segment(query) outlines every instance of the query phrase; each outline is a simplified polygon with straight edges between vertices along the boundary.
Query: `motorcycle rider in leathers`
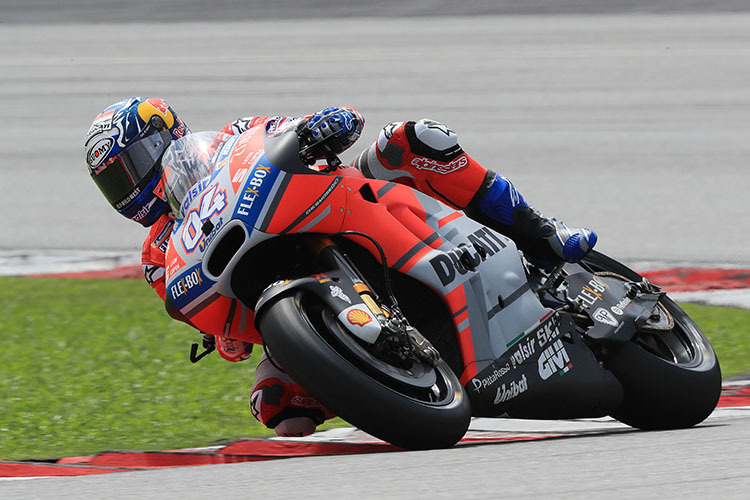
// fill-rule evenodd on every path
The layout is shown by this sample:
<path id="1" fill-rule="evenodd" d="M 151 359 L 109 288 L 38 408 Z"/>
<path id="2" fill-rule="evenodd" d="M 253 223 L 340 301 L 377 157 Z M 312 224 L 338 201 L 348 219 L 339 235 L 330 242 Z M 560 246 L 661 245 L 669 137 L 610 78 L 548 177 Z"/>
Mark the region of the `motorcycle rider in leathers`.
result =
<path id="1" fill-rule="evenodd" d="M 557 220 L 546 218 L 529 206 L 509 180 L 485 167 L 463 151 L 454 132 L 441 122 L 422 120 L 389 123 L 380 132 L 376 141 L 363 150 L 354 160 L 354 166 L 367 177 L 406 184 L 466 213 L 470 217 L 512 238 L 527 257 L 549 265 L 563 261 L 579 261 L 596 243 L 598 235 L 590 229 L 569 227 Z M 94 181 L 112 206 L 124 216 L 151 229 L 143 245 L 142 260 L 145 279 L 165 299 L 165 255 L 174 220 L 164 196 L 161 180 L 161 156 L 171 142 L 189 133 L 188 127 L 167 103 L 160 99 L 135 97 L 112 104 L 96 117 L 90 128 L 85 141 L 87 168 Z M 333 416 L 264 354 L 256 370 L 250 401 L 251 412 L 261 422 L 283 436 L 310 435 L 320 423 Z M 351 107 L 330 107 L 312 115 L 300 118 L 281 116 L 247 117 L 235 120 L 220 131 L 226 134 L 240 134 L 252 127 L 264 126 L 268 134 L 294 127 L 304 143 L 313 145 L 323 140 L 333 153 L 341 153 L 358 139 L 364 125 L 364 118 Z M 204 340 L 213 340 L 221 356 L 233 363 L 250 357 L 252 344 L 231 338 L 231 333 L 208 332 Z M 309 165 L 326 156 L 323 150 L 312 147 L 306 161 Z"/>

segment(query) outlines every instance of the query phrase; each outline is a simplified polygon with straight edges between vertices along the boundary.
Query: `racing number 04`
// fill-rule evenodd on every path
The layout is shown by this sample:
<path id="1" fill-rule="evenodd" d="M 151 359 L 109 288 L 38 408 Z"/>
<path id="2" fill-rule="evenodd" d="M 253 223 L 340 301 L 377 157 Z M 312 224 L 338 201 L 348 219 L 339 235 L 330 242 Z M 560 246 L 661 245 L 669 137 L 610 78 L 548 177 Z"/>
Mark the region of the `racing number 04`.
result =
<path id="1" fill-rule="evenodd" d="M 218 190 L 218 183 L 214 183 L 201 197 L 199 207 L 191 209 L 186 216 L 185 221 L 185 226 L 182 232 L 181 238 L 184 248 L 187 253 L 193 252 L 197 247 L 204 236 L 202 229 L 203 224 L 212 216 L 221 214 L 227 206 L 227 198 L 226 189 Z"/>

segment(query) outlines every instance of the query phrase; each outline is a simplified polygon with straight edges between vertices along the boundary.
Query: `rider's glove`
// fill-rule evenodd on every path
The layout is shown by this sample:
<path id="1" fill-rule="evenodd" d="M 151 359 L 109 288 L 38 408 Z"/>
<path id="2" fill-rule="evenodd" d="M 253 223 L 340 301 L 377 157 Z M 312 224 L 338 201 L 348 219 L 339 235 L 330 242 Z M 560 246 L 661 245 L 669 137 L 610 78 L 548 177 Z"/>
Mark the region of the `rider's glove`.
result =
<path id="1" fill-rule="evenodd" d="M 249 358 L 252 352 L 253 344 L 244 341 L 228 338 L 218 334 L 215 339 L 217 349 L 222 358 L 232 362 L 237 362 L 245 360 Z"/>
<path id="2" fill-rule="evenodd" d="M 326 158 L 329 153 L 339 154 L 352 145 L 360 136 L 364 123 L 364 119 L 355 109 L 348 107 L 329 107 L 313 115 L 300 123 L 297 130 L 301 140 L 301 154 L 302 160 L 309 164 L 313 164 L 318 159 Z"/>

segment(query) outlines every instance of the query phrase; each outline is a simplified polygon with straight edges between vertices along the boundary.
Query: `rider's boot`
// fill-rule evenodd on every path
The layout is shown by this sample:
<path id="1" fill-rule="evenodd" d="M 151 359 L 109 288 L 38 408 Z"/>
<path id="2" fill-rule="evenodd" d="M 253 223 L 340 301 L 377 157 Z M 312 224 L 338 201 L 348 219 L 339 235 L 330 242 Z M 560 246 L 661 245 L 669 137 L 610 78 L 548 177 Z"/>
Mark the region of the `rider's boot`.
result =
<path id="1" fill-rule="evenodd" d="M 554 218 L 548 219 L 528 204 L 510 181 L 504 177 L 493 172 L 489 172 L 485 182 L 465 210 L 467 215 L 512 238 L 520 249 L 534 259 L 537 264 L 550 265 L 561 261 L 576 262 L 583 258 L 596 244 L 598 237 L 593 230 L 586 228 L 570 227 Z"/>
<path id="2" fill-rule="evenodd" d="M 554 219 L 547 219 L 528 205 L 509 180 L 487 169 L 463 151 L 458 142 L 457 135 L 445 125 L 431 120 L 424 119 L 417 121 L 391 123 L 381 131 L 377 141 L 355 158 L 355 166 L 368 177 L 397 182 L 411 186 L 465 212 L 472 218 L 512 238 L 519 248 L 542 264 L 552 264 L 562 261 L 574 262 L 579 260 L 596 244 L 597 236 L 591 229 L 570 227 Z"/>

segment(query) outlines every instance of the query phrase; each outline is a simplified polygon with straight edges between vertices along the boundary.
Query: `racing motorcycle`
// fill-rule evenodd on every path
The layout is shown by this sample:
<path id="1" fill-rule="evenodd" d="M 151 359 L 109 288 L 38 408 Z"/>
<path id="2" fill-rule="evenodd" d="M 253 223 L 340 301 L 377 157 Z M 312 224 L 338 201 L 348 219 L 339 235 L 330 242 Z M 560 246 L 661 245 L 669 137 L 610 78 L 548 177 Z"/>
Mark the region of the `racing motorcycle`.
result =
<path id="1" fill-rule="evenodd" d="M 338 167 L 338 158 L 328 149 L 328 167 L 318 171 L 302 161 L 300 151 L 312 147 L 295 129 L 267 134 L 261 126 L 234 137 L 205 131 L 174 141 L 163 157 L 165 190 L 176 219 L 166 257 L 167 307 L 171 314 L 202 330 L 263 345 L 272 359 L 327 408 L 371 435 L 407 449 L 450 447 L 463 437 L 473 416 L 560 419 L 610 416 L 638 429 L 673 429 L 697 425 L 712 412 L 719 398 L 722 377 L 715 352 L 697 325 L 659 288 L 619 262 L 593 251 L 578 264 L 563 264 L 552 269 L 536 266 L 522 255 L 511 239 L 408 186 L 366 178 L 353 168 Z"/>

